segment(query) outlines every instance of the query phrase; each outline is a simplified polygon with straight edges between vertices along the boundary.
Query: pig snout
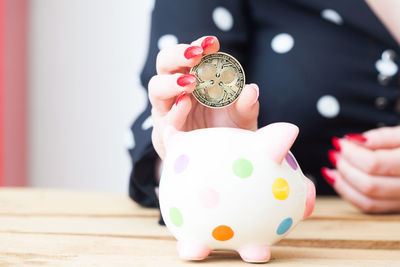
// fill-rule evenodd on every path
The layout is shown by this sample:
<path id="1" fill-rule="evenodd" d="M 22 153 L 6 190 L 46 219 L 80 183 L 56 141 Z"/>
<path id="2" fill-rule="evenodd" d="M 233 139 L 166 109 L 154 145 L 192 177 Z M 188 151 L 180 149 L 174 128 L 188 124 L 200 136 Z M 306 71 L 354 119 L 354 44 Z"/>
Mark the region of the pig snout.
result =
<path id="1" fill-rule="evenodd" d="M 314 183 L 308 178 L 307 179 L 307 188 L 306 205 L 305 210 L 303 218 L 306 218 L 310 216 L 313 211 L 315 202 L 316 195 L 316 191 Z"/>

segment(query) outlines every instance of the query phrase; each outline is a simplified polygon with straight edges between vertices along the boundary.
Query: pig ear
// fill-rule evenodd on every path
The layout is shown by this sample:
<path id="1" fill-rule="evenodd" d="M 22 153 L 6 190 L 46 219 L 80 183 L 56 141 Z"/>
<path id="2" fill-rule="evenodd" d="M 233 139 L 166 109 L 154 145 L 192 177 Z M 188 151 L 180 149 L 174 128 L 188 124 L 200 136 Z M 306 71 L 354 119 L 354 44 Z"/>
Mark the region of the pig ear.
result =
<path id="1" fill-rule="evenodd" d="M 181 132 L 179 131 L 174 127 L 169 125 L 164 129 L 163 138 L 163 142 L 166 148 L 168 148 L 174 141 Z"/>
<path id="2" fill-rule="evenodd" d="M 257 146 L 265 151 L 265 152 L 269 158 L 278 164 L 282 162 L 295 140 L 298 135 L 299 130 L 297 126 L 293 124 L 287 123 L 273 123 L 257 130 L 256 133 L 258 139 Z"/>

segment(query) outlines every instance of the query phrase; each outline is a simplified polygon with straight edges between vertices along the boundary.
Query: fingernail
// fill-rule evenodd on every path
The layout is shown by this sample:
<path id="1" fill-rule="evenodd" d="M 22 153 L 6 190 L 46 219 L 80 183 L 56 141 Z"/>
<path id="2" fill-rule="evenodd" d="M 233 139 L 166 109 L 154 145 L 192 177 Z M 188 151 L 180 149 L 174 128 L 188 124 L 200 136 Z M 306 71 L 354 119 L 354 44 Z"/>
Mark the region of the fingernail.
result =
<path id="1" fill-rule="evenodd" d="M 257 102 L 259 98 L 259 88 L 256 84 L 252 84 L 252 86 L 256 92 L 256 98 L 254 102 L 254 104 L 257 103 Z"/>
<path id="2" fill-rule="evenodd" d="M 367 138 L 360 134 L 355 133 L 352 133 L 344 135 L 345 138 L 351 141 L 357 142 L 360 143 L 365 143 L 367 140 Z"/>
<path id="3" fill-rule="evenodd" d="M 175 103 L 175 105 L 179 105 L 177 104 L 185 97 L 186 93 L 187 92 L 182 92 L 178 97 Z"/>
<path id="4" fill-rule="evenodd" d="M 323 177 L 327 182 L 329 185 L 333 186 L 335 182 L 335 178 L 331 175 L 330 171 L 331 170 L 325 167 L 322 167 L 321 169 L 321 173 Z"/>
<path id="5" fill-rule="evenodd" d="M 177 84 L 182 87 L 184 87 L 195 82 L 196 82 L 196 76 L 195 76 L 191 74 L 183 74 L 185 75 L 181 75 L 177 80 Z"/>
<path id="6" fill-rule="evenodd" d="M 332 143 L 335 149 L 340 152 L 341 150 L 340 139 L 337 137 L 333 137 L 332 139 Z"/>
<path id="7" fill-rule="evenodd" d="M 210 36 L 208 37 L 207 37 L 202 41 L 201 46 L 203 50 L 204 50 L 215 42 L 215 37 L 211 36 Z"/>
<path id="8" fill-rule="evenodd" d="M 333 150 L 329 150 L 328 153 L 328 157 L 333 166 L 336 167 L 338 158 L 338 152 L 337 152 Z"/>
<path id="9" fill-rule="evenodd" d="M 184 53 L 184 57 L 187 59 L 190 59 L 194 57 L 202 54 L 203 53 L 203 49 L 199 46 L 191 46 L 187 48 Z"/>

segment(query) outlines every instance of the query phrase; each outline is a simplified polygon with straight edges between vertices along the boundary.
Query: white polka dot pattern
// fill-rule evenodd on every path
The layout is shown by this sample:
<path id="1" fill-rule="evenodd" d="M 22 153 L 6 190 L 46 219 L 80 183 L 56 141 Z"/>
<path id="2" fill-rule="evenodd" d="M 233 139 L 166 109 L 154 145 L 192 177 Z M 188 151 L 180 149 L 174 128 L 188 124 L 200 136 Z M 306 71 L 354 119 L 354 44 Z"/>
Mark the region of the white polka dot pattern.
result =
<path id="1" fill-rule="evenodd" d="M 392 76 L 396 74 L 398 70 L 398 66 L 397 65 L 394 61 L 387 59 L 378 59 L 380 60 L 376 61 L 375 66 L 377 70 L 381 75 L 388 76 Z"/>
<path id="2" fill-rule="evenodd" d="M 343 24 L 343 20 L 341 16 L 335 10 L 329 9 L 325 9 L 321 11 L 321 17 L 331 22 L 339 25 Z"/>
<path id="3" fill-rule="evenodd" d="M 233 26 L 234 22 L 232 14 L 226 8 L 222 7 L 218 7 L 214 9 L 212 16 L 213 20 L 215 24 L 220 30 L 225 31 L 229 31 Z"/>
<path id="4" fill-rule="evenodd" d="M 340 109 L 340 105 L 337 99 L 334 97 L 330 95 L 323 95 L 317 102 L 317 109 L 319 113 L 323 116 L 327 118 L 332 118 L 336 117 L 339 113 Z"/>
<path id="5" fill-rule="evenodd" d="M 158 41 L 158 46 L 159 50 L 161 50 L 176 44 L 178 43 L 178 40 L 176 36 L 171 34 L 166 34 L 162 36 L 161 36 Z"/>
<path id="6" fill-rule="evenodd" d="M 294 45 L 294 41 L 293 37 L 289 34 L 285 33 L 281 33 L 277 35 L 272 39 L 271 44 L 272 49 L 277 53 L 281 54 L 289 52 L 293 47 Z"/>
<path id="7" fill-rule="evenodd" d="M 141 127 L 143 131 L 144 130 L 147 130 L 151 128 L 152 126 L 153 128 L 152 120 L 152 116 L 150 116 L 144 120 Z"/>

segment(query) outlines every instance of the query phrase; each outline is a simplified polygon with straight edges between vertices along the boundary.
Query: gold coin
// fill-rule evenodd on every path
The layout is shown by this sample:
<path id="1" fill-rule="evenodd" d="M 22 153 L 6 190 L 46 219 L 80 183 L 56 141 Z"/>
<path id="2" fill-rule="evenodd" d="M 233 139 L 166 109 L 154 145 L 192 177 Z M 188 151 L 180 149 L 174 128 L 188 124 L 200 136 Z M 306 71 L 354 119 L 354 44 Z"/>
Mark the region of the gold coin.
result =
<path id="1" fill-rule="evenodd" d="M 202 104 L 208 107 L 219 108 L 227 106 L 235 102 L 241 93 L 245 83 L 245 76 L 243 68 L 235 58 L 228 54 L 220 52 L 204 55 L 199 64 L 190 69 L 190 73 L 195 75 L 197 79 L 197 84 L 195 89 L 193 92 L 194 97 Z"/>

